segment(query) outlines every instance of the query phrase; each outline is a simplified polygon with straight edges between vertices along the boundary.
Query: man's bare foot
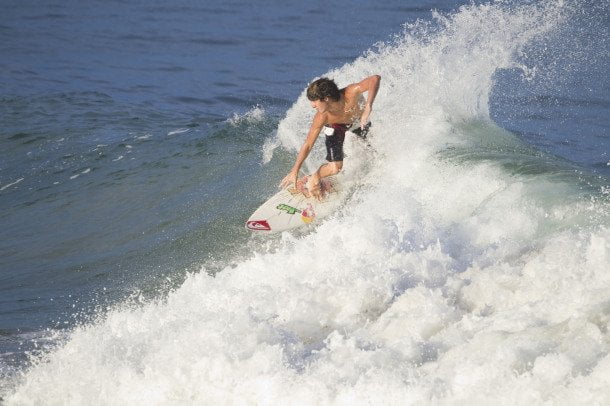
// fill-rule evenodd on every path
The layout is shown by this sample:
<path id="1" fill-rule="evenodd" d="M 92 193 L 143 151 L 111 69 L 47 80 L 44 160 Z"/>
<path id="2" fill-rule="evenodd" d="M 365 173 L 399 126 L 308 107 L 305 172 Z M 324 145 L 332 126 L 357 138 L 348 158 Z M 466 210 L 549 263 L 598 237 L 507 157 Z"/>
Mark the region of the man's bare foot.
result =
<path id="1" fill-rule="evenodd" d="M 310 192 L 316 199 L 321 200 L 322 200 L 324 196 L 324 192 L 322 187 L 322 183 L 320 178 L 314 175 L 315 176 L 310 176 L 308 181 L 307 183 L 307 187 Z"/>
<path id="2" fill-rule="evenodd" d="M 312 196 L 311 195 L 309 191 L 307 186 L 309 178 L 309 176 L 305 176 L 297 180 L 296 185 L 296 189 L 306 197 L 308 198 Z"/>

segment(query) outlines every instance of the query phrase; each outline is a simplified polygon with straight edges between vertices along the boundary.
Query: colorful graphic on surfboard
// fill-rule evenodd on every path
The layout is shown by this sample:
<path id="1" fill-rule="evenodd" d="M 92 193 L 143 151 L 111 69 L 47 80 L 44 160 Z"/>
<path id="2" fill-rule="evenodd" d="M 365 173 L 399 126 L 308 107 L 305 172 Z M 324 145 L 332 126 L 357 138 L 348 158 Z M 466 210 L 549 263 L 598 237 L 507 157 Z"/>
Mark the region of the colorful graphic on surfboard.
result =
<path id="1" fill-rule="evenodd" d="M 250 217 L 246 223 L 246 228 L 252 231 L 263 232 L 279 232 L 315 223 L 335 210 L 341 202 L 343 194 L 341 186 L 336 177 L 322 179 L 324 195 L 323 200 L 318 200 L 310 194 L 306 187 L 307 177 L 303 177 L 297 183 L 296 188 L 292 187 L 284 189 L 273 196 L 257 209 Z"/>

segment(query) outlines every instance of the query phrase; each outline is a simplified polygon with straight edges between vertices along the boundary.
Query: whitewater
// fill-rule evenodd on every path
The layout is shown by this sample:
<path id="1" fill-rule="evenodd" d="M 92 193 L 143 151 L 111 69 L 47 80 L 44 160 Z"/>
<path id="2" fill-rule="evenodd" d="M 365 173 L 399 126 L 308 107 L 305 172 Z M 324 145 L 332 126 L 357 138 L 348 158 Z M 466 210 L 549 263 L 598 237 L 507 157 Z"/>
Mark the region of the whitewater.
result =
<path id="1" fill-rule="evenodd" d="M 529 44 L 560 31 L 576 10 L 565 2 L 544 2 L 517 6 L 500 3 L 464 6 L 452 14 L 435 13 L 434 23 L 421 21 L 409 26 L 392 41 L 382 43 L 354 61 L 325 74 L 343 86 L 375 73 L 383 78 L 374 107 L 369 148 L 354 140 L 348 140 L 344 177 L 355 185 L 343 207 L 317 227 L 268 239 L 253 235 L 248 245 L 250 251 L 216 273 L 204 266 L 166 296 L 152 300 L 134 297 L 65 334 L 57 332 L 55 347 L 31 359 L 32 365 L 14 378 L 2 399 L 8 405 L 59 404 L 63 405 L 272 404 L 610 404 L 610 186 L 606 177 L 586 174 L 564 161 L 529 146 L 490 119 L 490 97 L 496 74 L 503 69 L 521 72 L 526 79 L 537 71 L 521 62 Z M 297 153 L 313 113 L 303 93 L 266 141 L 260 164 L 277 165 L 278 156 Z M 310 171 L 323 161 L 323 147 L 319 141 L 307 162 Z M 254 109 L 249 120 L 264 120 L 264 110 Z"/>

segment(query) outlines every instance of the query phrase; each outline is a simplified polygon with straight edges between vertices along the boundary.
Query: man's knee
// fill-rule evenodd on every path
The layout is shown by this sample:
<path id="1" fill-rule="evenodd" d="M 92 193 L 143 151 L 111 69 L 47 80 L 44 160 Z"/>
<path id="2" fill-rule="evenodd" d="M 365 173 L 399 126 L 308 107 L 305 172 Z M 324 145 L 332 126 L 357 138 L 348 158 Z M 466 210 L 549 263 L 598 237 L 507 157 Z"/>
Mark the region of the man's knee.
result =
<path id="1" fill-rule="evenodd" d="M 333 161 L 335 162 L 330 162 L 329 164 L 331 168 L 332 175 L 338 174 L 341 170 L 342 168 L 342 161 Z"/>

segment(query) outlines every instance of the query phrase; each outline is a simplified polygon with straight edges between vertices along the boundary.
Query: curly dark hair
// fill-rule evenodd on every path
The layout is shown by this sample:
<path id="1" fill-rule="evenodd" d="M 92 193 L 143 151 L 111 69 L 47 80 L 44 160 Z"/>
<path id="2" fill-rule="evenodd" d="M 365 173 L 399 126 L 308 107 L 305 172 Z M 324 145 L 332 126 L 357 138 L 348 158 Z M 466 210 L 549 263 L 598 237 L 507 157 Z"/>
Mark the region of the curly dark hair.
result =
<path id="1" fill-rule="evenodd" d="M 334 81 L 325 77 L 318 79 L 310 84 L 307 89 L 307 98 L 311 101 L 322 100 L 328 97 L 337 102 L 340 98 L 340 91 Z"/>

